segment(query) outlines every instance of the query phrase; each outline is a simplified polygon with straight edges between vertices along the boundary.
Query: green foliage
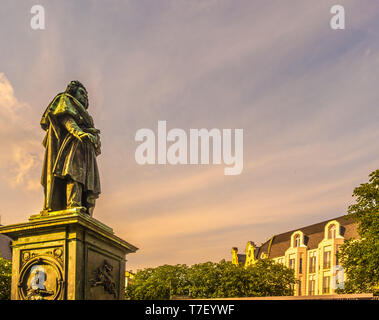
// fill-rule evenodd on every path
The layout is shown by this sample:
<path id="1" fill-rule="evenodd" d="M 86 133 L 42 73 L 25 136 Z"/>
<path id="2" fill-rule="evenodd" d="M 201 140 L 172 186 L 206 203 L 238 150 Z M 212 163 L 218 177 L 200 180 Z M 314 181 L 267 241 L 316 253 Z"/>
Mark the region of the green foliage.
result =
<path id="1" fill-rule="evenodd" d="M 137 272 L 135 277 L 126 290 L 126 295 L 128 299 L 168 299 L 175 295 L 184 296 L 190 296 L 194 298 L 217 298 L 282 295 L 289 295 L 293 294 L 291 287 L 295 282 L 293 271 L 268 259 L 258 261 L 256 264 L 245 268 L 239 265 L 237 266 L 223 260 L 218 263 L 208 262 L 194 265 L 190 267 L 183 265 L 170 266 L 166 265 L 155 268 L 149 268 Z"/>
<path id="2" fill-rule="evenodd" d="M 11 289 L 11 280 L 12 266 L 11 261 L 3 259 L 0 255 L 0 300 L 8 300 L 10 299 Z"/>
<path id="3" fill-rule="evenodd" d="M 358 293 L 377 292 L 379 289 L 379 169 L 369 174 L 369 182 L 365 183 L 354 189 L 353 196 L 356 197 L 356 203 L 350 206 L 348 210 L 348 216 L 352 217 L 359 224 L 358 231 L 360 238 L 359 240 L 350 239 L 344 243 L 339 254 L 339 258 L 344 268 L 347 275 L 347 279 L 344 290 L 338 292 L 351 293 Z"/>
<path id="4" fill-rule="evenodd" d="M 169 299 L 174 295 L 188 295 L 188 289 L 187 277 L 188 267 L 185 265 L 177 265 L 173 266 L 169 265 L 164 265 L 156 268 L 149 268 L 138 271 L 128 287 L 126 291 L 126 297 L 129 299 L 141 300 L 164 299 Z"/>
<path id="5" fill-rule="evenodd" d="M 286 267 L 281 264 L 274 263 L 273 261 L 268 259 L 263 259 L 265 260 L 260 260 L 254 265 L 247 268 L 248 273 L 251 268 L 250 285 L 249 290 L 245 296 L 284 296 L 293 295 L 293 285 L 295 284 L 294 271 Z"/>

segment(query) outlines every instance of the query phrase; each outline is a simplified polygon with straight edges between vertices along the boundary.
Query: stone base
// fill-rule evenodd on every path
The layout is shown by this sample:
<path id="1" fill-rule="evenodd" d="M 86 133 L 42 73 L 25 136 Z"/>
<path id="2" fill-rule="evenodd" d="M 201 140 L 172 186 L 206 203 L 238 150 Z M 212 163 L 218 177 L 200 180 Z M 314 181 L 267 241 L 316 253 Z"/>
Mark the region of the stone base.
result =
<path id="1" fill-rule="evenodd" d="M 6 226 L 0 228 L 0 233 L 8 235 L 12 240 L 12 300 L 35 300 L 39 299 L 54 300 L 108 300 L 123 299 L 125 283 L 125 255 L 137 251 L 136 247 L 115 236 L 113 230 L 82 211 L 82 207 L 68 210 L 44 213 L 30 217 L 29 222 Z"/>

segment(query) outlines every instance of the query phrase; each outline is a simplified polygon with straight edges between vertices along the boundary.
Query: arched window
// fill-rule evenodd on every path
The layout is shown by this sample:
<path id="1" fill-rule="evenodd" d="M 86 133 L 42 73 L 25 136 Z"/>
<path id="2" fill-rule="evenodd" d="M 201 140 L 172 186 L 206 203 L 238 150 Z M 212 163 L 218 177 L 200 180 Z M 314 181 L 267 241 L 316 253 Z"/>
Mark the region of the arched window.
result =
<path id="1" fill-rule="evenodd" d="M 296 247 L 300 247 L 300 236 L 298 233 L 295 237 L 294 246 Z"/>
<path id="2" fill-rule="evenodd" d="M 331 239 L 335 239 L 336 237 L 336 226 L 333 224 L 329 226 L 328 231 L 328 238 Z"/>

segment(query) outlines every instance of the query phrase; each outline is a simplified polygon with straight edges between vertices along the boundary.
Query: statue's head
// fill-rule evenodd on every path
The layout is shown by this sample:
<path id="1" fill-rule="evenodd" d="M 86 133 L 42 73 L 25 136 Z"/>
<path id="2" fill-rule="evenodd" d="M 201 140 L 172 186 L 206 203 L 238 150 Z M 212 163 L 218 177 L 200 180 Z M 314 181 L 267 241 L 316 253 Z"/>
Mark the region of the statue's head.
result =
<path id="1" fill-rule="evenodd" d="M 87 110 L 88 106 L 88 94 L 86 89 L 83 84 L 76 80 L 74 80 L 69 83 L 66 89 L 66 93 L 70 94 L 71 95 L 77 99 Z"/>

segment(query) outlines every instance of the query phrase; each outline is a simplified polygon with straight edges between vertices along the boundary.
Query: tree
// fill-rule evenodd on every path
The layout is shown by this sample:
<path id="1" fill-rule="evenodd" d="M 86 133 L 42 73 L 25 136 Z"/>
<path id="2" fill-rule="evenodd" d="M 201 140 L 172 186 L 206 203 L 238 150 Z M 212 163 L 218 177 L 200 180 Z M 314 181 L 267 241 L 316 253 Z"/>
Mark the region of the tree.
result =
<path id="1" fill-rule="evenodd" d="M 219 263 L 208 262 L 197 264 L 190 267 L 183 265 L 169 266 L 167 265 L 155 268 L 150 268 L 138 271 L 133 281 L 126 290 L 126 294 L 129 299 L 168 299 L 174 295 L 186 295 L 195 298 L 223 298 L 257 296 L 288 295 L 293 294 L 291 287 L 295 282 L 293 271 L 282 265 L 274 263 L 272 260 L 267 259 L 259 261 L 255 264 L 246 268 L 240 265 L 235 265 L 222 259 Z"/>
<path id="2" fill-rule="evenodd" d="M 221 284 L 222 280 L 218 268 L 217 264 L 212 262 L 205 262 L 207 263 L 196 264 L 190 267 L 187 275 L 190 288 L 189 289 L 189 296 L 196 298 L 212 298 L 217 289 Z"/>
<path id="3" fill-rule="evenodd" d="M 379 169 L 369 174 L 369 182 L 365 183 L 354 189 L 353 197 L 356 197 L 356 203 L 348 207 L 348 216 L 354 219 L 358 224 L 358 233 L 361 239 L 349 239 L 341 247 L 339 257 L 347 275 L 347 279 L 344 290 L 339 290 L 339 292 L 352 293 L 379 292 Z"/>
<path id="4" fill-rule="evenodd" d="M 187 277 L 188 267 L 185 265 L 178 265 L 173 266 L 171 265 L 165 265 L 154 268 L 149 268 L 142 270 L 138 270 L 131 284 L 126 289 L 126 298 L 129 299 L 142 300 L 165 299 L 169 299 L 174 295 L 188 295 L 188 290 Z"/>
<path id="5" fill-rule="evenodd" d="M 8 300 L 10 299 L 11 291 L 11 280 L 12 266 L 11 261 L 4 259 L 0 256 L 0 300 Z"/>
<path id="6" fill-rule="evenodd" d="M 254 264 L 249 266 L 246 271 L 250 273 L 250 282 L 249 290 L 247 296 L 280 296 L 293 295 L 293 286 L 295 283 L 294 271 L 281 264 L 276 263 L 269 259 L 263 259 Z"/>
<path id="7" fill-rule="evenodd" d="M 218 264 L 210 262 L 194 265 L 189 269 L 188 278 L 190 285 L 190 292 L 192 297 L 197 298 L 220 298 L 243 297 L 283 295 L 292 295 L 291 285 L 295 283 L 293 271 L 268 259 L 267 258 L 245 268 L 240 265 L 235 265 L 222 259 Z"/>

